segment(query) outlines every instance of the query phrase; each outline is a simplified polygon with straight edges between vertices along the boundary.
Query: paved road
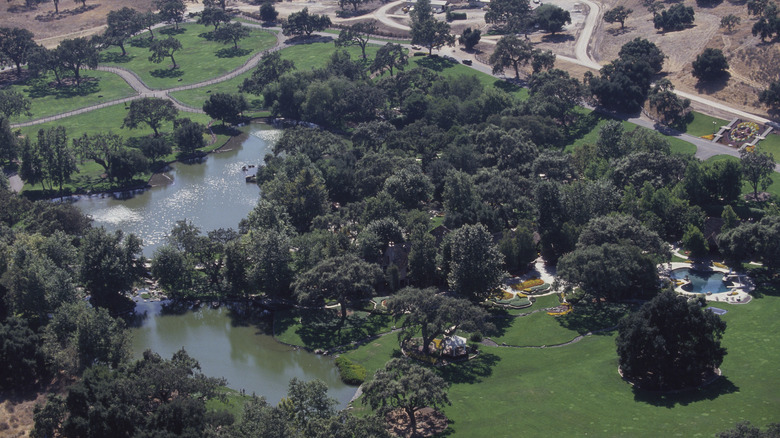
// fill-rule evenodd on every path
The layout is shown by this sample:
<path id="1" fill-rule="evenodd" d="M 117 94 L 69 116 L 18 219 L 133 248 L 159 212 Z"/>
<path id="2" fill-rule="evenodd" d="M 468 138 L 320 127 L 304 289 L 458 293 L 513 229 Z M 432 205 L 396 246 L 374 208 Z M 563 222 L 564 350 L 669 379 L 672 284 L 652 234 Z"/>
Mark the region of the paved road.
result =
<path id="1" fill-rule="evenodd" d="M 387 4 L 383 6 L 378 9 L 372 14 L 374 18 L 387 26 L 402 30 L 409 31 L 411 28 L 408 26 L 399 23 L 387 16 L 387 11 L 393 8 L 403 4 L 407 1 L 405 0 L 398 0 Z"/>
<path id="2" fill-rule="evenodd" d="M 136 91 L 136 95 L 122 99 L 95 105 L 61 114 L 12 125 L 15 128 L 44 123 L 144 97 L 155 97 L 171 99 L 180 111 L 203 113 L 202 109 L 187 106 L 173 98 L 169 93 L 188 89 L 199 88 L 231 79 L 252 69 L 267 52 L 279 50 L 287 46 L 286 39 L 277 28 L 270 28 L 276 31 L 277 42 L 275 46 L 268 51 L 259 53 L 253 56 L 242 66 L 220 77 L 197 83 L 163 90 L 151 89 L 134 72 L 118 67 L 98 67 L 99 70 L 112 72 L 119 75 Z M 729 155 L 739 157 L 739 152 L 733 148 L 686 134 L 673 132 L 647 119 L 639 117 L 621 117 L 635 124 L 676 136 L 695 145 L 697 149 L 696 157 L 705 160 L 715 155 Z M 601 14 L 599 5 L 589 0 L 581 0 L 589 6 L 589 12 L 583 29 L 580 33 L 575 48 L 576 58 L 560 56 L 558 57 L 592 69 L 600 69 L 600 64 L 589 55 L 588 48 L 593 30 Z M 749 118 L 765 124 L 769 120 L 731 108 L 726 105 L 683 92 L 677 92 L 679 95 L 731 113 L 739 117 Z M 391 27 L 408 31 L 409 27 L 396 22 L 386 15 L 388 10 L 404 3 L 406 0 L 398 0 L 381 7 L 372 14 L 377 20 Z M 474 56 L 452 49 L 443 49 L 442 52 L 460 62 L 465 59 L 476 60 Z M 482 63 L 477 60 L 470 68 L 492 75 L 491 67 Z M 263 28 L 260 24 L 245 24 L 250 27 Z M 382 40 L 372 40 L 373 43 L 384 44 Z M 333 37 L 329 34 L 318 33 L 322 36 Z M 780 172 L 780 163 L 775 169 Z M 485 42 L 496 43 L 492 39 Z"/>

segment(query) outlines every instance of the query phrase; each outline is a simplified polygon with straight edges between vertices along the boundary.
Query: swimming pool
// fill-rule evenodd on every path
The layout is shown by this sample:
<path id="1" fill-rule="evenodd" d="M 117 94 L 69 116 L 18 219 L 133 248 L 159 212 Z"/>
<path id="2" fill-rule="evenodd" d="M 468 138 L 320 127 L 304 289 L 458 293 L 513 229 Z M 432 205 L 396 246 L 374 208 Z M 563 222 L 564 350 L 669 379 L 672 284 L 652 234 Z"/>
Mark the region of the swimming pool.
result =
<path id="1" fill-rule="evenodd" d="M 691 289 L 686 288 L 686 291 L 697 293 L 717 293 L 728 292 L 732 289 L 726 288 L 727 284 L 722 281 L 724 273 L 715 271 L 703 271 L 686 268 L 674 269 L 671 273 L 671 278 L 682 280 L 687 276 L 691 283 Z"/>

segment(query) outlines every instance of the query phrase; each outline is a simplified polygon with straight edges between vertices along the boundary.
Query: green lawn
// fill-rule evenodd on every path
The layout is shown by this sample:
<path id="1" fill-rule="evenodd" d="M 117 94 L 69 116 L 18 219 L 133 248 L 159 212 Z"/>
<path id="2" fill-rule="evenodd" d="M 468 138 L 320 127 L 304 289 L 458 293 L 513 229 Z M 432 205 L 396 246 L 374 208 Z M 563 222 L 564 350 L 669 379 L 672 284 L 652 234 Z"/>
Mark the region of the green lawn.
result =
<path id="1" fill-rule="evenodd" d="M 693 119 L 686 127 L 685 132 L 691 135 L 700 137 L 705 135 L 714 134 L 723 126 L 727 125 L 729 121 L 709 116 L 695 111 L 693 113 Z"/>
<path id="2" fill-rule="evenodd" d="M 613 119 L 608 116 L 582 109 L 582 114 L 592 113 L 592 121 L 590 130 L 589 130 L 565 147 L 565 151 L 571 152 L 577 146 L 584 144 L 595 144 L 598 138 L 599 131 L 604 124 Z M 675 137 L 671 136 L 663 136 L 669 141 L 671 152 L 686 155 L 694 155 L 696 151 L 695 145 Z M 621 121 L 624 127 L 625 131 L 632 131 L 640 126 L 626 121 Z M 643 130 L 648 128 L 640 127 Z"/>
<path id="3" fill-rule="evenodd" d="M 298 44 L 281 50 L 281 58 L 293 61 L 297 71 L 304 71 L 325 67 L 328 61 L 337 48 L 333 42 L 316 42 L 318 43 Z M 352 46 L 342 49 L 347 50 L 353 60 L 362 59 L 362 53 L 359 47 Z M 366 49 L 366 53 L 369 61 L 373 59 L 377 51 L 382 46 L 369 44 Z"/>
<path id="4" fill-rule="evenodd" d="M 82 76 L 82 83 L 80 87 L 63 83 L 62 87 L 58 86 L 52 74 L 39 78 L 31 78 L 20 84 L 11 85 L 8 89 L 18 91 L 30 99 L 32 116 L 22 116 L 11 119 L 12 123 L 38 119 L 78 109 L 135 95 L 135 91 L 120 77 L 114 73 L 99 71 L 83 71 Z"/>
<path id="5" fill-rule="evenodd" d="M 208 98 L 210 94 L 219 92 L 224 93 L 229 93 L 234 94 L 239 92 L 238 87 L 247 78 L 251 77 L 251 71 L 250 71 L 229 80 L 214 84 L 204 87 L 174 92 L 169 95 L 186 105 L 200 109 Z M 246 94 L 245 96 L 250 105 L 250 110 L 256 110 L 262 107 L 262 97 Z"/>
<path id="6" fill-rule="evenodd" d="M 68 138 L 75 138 L 85 133 L 92 134 L 107 132 L 112 132 L 126 138 L 152 135 L 152 130 L 144 125 L 143 128 L 132 130 L 126 128 L 122 129 L 122 122 L 128 111 L 124 105 L 120 104 L 42 124 L 21 128 L 22 134 L 28 136 L 32 139 L 36 139 L 38 130 L 50 128 L 56 126 L 65 126 Z M 78 166 L 80 171 L 72 177 L 72 181 L 65 185 L 65 189 L 71 192 L 88 189 L 94 191 L 108 190 L 113 187 L 100 177 L 104 169 L 90 160 Z M 190 113 L 180 113 L 178 117 L 187 117 L 197 122 L 208 124 L 210 118 L 204 114 Z M 37 197 L 43 188 L 38 184 L 33 186 L 25 185 L 24 190 L 29 196 Z M 203 149 L 208 151 L 222 145 L 228 140 L 229 136 L 219 133 L 216 143 Z M 160 129 L 160 133 L 167 133 L 172 131 L 174 125 L 170 122 L 164 124 Z M 152 175 L 150 174 L 137 175 L 136 184 L 144 182 Z M 163 161 L 174 161 L 177 154 L 173 153 L 163 159 Z"/>
<path id="7" fill-rule="evenodd" d="M 389 43 L 402 44 L 411 44 L 411 39 L 406 40 L 394 39 L 385 37 L 377 36 L 372 36 L 369 38 L 373 41 L 377 41 Z M 337 29 L 325 29 L 324 33 L 332 34 L 338 36 L 341 30 Z"/>
<path id="8" fill-rule="evenodd" d="M 85 133 L 92 134 L 107 132 L 113 132 L 124 137 L 151 135 L 153 131 L 144 124 L 141 128 L 135 129 L 121 128 L 124 118 L 128 112 L 126 105 L 118 104 L 54 121 L 22 128 L 22 134 L 35 138 L 39 129 L 45 129 L 56 126 L 65 126 L 69 138 L 74 138 Z M 210 119 L 206 114 L 180 112 L 179 117 L 185 117 L 207 125 Z M 159 132 L 172 132 L 172 123 L 164 123 Z"/>
<path id="9" fill-rule="evenodd" d="M 721 367 L 724 377 L 704 389 L 672 394 L 650 393 L 632 389 L 617 373 L 614 332 L 590 336 L 568 346 L 552 348 L 530 348 L 480 347 L 481 354 L 467 363 L 452 365 L 438 369 L 452 385 L 448 393 L 453 404 L 444 410 L 451 423 L 447 436 L 482 436 L 515 437 L 521 429 L 523 436 L 649 436 L 713 436 L 740 421 L 748 420 L 759 426 L 778 421 L 780 394 L 775 390 L 780 383 L 775 364 L 780 360 L 780 350 L 774 348 L 780 341 L 780 319 L 775 317 L 780 308 L 780 296 L 775 291 L 746 305 L 717 304 L 730 312 L 723 317 L 728 325 L 723 341 L 728 353 Z M 398 352 L 396 335 L 387 335 L 346 354 L 349 359 L 366 367 L 370 375 Z M 555 329 L 540 317 L 534 322 L 548 331 L 538 336 L 547 336 Z M 356 402 L 356 414 L 365 415 L 365 408 Z M 563 325 L 565 320 L 549 318 Z"/>
<path id="10" fill-rule="evenodd" d="M 147 47 L 138 47 L 126 44 L 127 56 L 122 57 L 120 48 L 113 47 L 101 52 L 101 63 L 105 65 L 114 65 L 134 71 L 152 89 L 165 89 L 199 82 L 223 75 L 243 65 L 249 57 L 256 53 L 273 47 L 277 39 L 271 32 L 253 29 L 250 37 L 239 42 L 239 53 L 232 53 L 232 45 L 224 45 L 203 37 L 214 29 L 194 23 L 188 23 L 180 26 L 185 32 L 173 36 L 181 42 L 183 48 L 174 54 L 178 68 L 173 69 L 169 58 L 157 65 L 148 60 L 150 53 Z M 147 36 L 145 33 L 135 38 L 136 41 L 147 42 Z M 160 39 L 160 30 L 155 35 Z"/>
<path id="11" fill-rule="evenodd" d="M 777 131 L 773 131 L 766 139 L 762 140 L 758 143 L 759 148 L 764 151 L 772 153 L 774 157 L 776 162 L 780 162 L 780 135 L 776 134 Z"/>
<path id="12" fill-rule="evenodd" d="M 768 187 L 766 191 L 776 196 L 780 196 L 780 173 L 775 172 L 772 176 L 773 183 Z M 725 160 L 739 161 L 739 158 L 733 156 L 727 155 L 716 155 L 706 160 L 706 162 L 712 162 L 716 161 Z M 742 190 L 742 194 L 751 193 L 753 190 L 751 186 L 747 182 L 743 182 Z"/>
<path id="13" fill-rule="evenodd" d="M 730 312 L 723 317 L 729 325 L 723 341 L 729 352 L 722 366 L 724 377 L 704 390 L 665 395 L 635 391 L 618 376 L 614 335 L 590 336 L 578 343 L 561 348 L 525 349 L 482 347 L 482 353 L 475 363 L 443 370 L 445 375 L 455 383 L 448 392 L 453 405 L 445 409 L 455 436 L 482 436 L 513 437 L 520 429 L 525 436 L 712 436 L 744 419 L 762 426 L 778 419 L 779 393 L 775 390 L 780 381 L 775 365 L 780 358 L 780 351 L 773 347 L 780 342 L 780 321 L 775 316 L 780 309 L 780 297 L 768 296 L 743 306 L 721 304 Z"/>
<path id="14" fill-rule="evenodd" d="M 543 311 L 526 316 L 497 319 L 493 321 L 496 325 L 500 327 L 503 334 L 499 336 L 490 336 L 492 340 L 500 344 L 504 343 L 514 346 L 537 346 L 558 344 L 570 341 L 579 334 L 575 331 L 565 328 L 557 321 L 557 317 L 552 316 Z"/>
<path id="15" fill-rule="evenodd" d="M 410 66 L 419 66 L 431 69 L 446 77 L 465 75 L 471 75 L 476 76 L 479 81 L 484 87 L 488 87 L 492 86 L 508 92 L 523 100 L 528 97 L 528 90 L 467 66 L 441 57 L 415 56 L 409 56 Z"/>

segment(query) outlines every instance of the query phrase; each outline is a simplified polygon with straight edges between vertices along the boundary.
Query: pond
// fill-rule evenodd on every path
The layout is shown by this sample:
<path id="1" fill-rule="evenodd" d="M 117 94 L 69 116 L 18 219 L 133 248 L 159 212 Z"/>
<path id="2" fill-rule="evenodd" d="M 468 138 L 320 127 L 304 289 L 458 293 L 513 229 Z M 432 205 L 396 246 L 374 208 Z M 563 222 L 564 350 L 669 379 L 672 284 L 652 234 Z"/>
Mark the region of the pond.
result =
<path id="1" fill-rule="evenodd" d="M 687 268 L 674 269 L 671 273 L 671 278 L 682 280 L 687 276 L 691 283 L 692 288 L 689 292 L 700 293 L 706 293 L 710 292 L 714 294 L 717 293 L 728 292 L 732 289 L 728 288 L 726 283 L 722 281 L 724 274 L 723 272 L 707 271 L 695 270 Z"/>
<path id="2" fill-rule="evenodd" d="M 289 380 L 295 377 L 307 381 L 319 379 L 328 385 L 330 396 L 338 400 L 340 408 L 344 408 L 356 392 L 356 387 L 345 385 L 340 379 L 338 371 L 331 357 L 318 355 L 281 344 L 271 336 L 263 333 L 263 328 L 254 323 L 255 319 L 241 315 L 241 306 L 232 310 L 224 305 L 216 309 L 206 306 L 196 310 L 165 311 L 161 302 L 138 302 L 135 313 L 143 316 L 131 325 L 132 341 L 132 351 L 134 358 L 141 358 L 144 351 L 149 348 L 168 360 L 179 349 L 184 348 L 188 354 L 199 361 L 203 373 L 209 376 L 226 377 L 229 387 L 238 390 L 244 389 L 248 395 L 255 394 L 265 396 L 269 403 L 276 404 L 287 392 Z"/>
<path id="3" fill-rule="evenodd" d="M 200 364 L 205 375 L 226 378 L 231 388 L 265 396 L 270 403 L 276 403 L 286 395 L 289 380 L 295 377 L 305 380 L 320 379 L 328 385 L 330 393 L 344 408 L 357 389 L 341 382 L 332 358 L 319 356 L 278 343 L 258 326 L 244 321 L 228 308 L 189 310 L 178 312 L 164 312 L 160 302 L 139 302 L 136 311 L 143 315 L 131 330 L 133 336 L 132 351 L 137 359 L 148 348 L 168 359 L 183 346 Z M 245 183 L 242 167 L 261 164 L 280 131 L 263 129 L 262 125 L 252 125 L 245 141 L 222 152 L 211 154 L 203 160 L 192 164 L 175 163 L 167 174 L 172 183 L 144 191 L 128 199 L 95 196 L 81 198 L 74 204 L 94 219 L 94 225 L 138 235 L 144 241 L 144 255 L 151 257 L 155 248 L 162 244 L 177 220 L 189 219 L 204 232 L 220 228 L 235 228 L 256 204 L 260 194 L 258 185 Z"/>
<path id="4" fill-rule="evenodd" d="M 82 196 L 75 204 L 85 213 L 92 217 L 94 226 L 102 226 L 110 231 L 119 230 L 139 236 L 144 243 L 144 256 L 151 257 L 155 249 L 163 243 L 177 221 L 187 219 L 194 223 L 203 233 L 220 228 L 237 228 L 239 221 L 247 215 L 257 203 L 261 192 L 256 184 L 245 182 L 243 167 L 262 164 L 265 155 L 270 152 L 271 145 L 281 131 L 262 129 L 263 125 L 251 125 L 248 136 L 243 143 L 230 146 L 224 151 L 208 155 L 205 159 L 192 164 L 174 163 L 170 171 L 164 174 L 173 182 L 144 191 L 126 199 L 119 199 L 113 196 Z"/>

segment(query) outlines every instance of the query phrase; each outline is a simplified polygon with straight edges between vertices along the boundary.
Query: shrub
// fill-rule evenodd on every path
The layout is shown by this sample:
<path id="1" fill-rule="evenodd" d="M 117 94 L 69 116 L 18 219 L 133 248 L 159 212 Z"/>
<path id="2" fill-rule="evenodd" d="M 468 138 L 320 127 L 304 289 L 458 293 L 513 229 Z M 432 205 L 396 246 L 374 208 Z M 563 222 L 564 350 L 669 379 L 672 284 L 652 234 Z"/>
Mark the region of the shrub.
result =
<path id="1" fill-rule="evenodd" d="M 466 13 L 458 12 L 449 12 L 449 10 L 446 14 L 446 20 L 449 22 L 457 20 L 465 20 L 467 19 L 467 15 Z"/>
<path id="2" fill-rule="evenodd" d="M 335 362 L 339 370 L 341 380 L 345 383 L 351 385 L 361 385 L 365 380 L 367 373 L 366 369 L 361 365 L 355 363 L 343 356 L 337 357 Z"/>

